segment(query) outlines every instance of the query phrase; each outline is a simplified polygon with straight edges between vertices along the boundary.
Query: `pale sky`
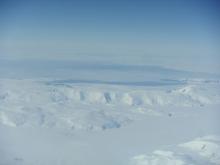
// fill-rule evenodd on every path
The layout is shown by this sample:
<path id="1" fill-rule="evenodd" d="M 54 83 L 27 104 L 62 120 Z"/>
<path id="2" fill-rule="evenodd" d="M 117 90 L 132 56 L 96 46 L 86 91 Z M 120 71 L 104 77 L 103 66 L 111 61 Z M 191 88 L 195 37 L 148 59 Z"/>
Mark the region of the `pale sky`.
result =
<path id="1" fill-rule="evenodd" d="M 186 70 L 217 72 L 220 70 L 220 37 L 219 32 L 220 26 L 220 2 L 213 0 L 189 0 L 183 1 L 177 0 L 159 1 L 127 1 L 119 0 L 103 1 L 99 0 L 89 1 L 70 1 L 66 0 L 60 1 L 39 0 L 37 1 L 27 0 L 13 1 L 0 1 L 0 59 L 57 59 L 79 61 L 91 61 L 132 64 L 139 65 L 159 65 L 174 68 L 182 68 Z"/>

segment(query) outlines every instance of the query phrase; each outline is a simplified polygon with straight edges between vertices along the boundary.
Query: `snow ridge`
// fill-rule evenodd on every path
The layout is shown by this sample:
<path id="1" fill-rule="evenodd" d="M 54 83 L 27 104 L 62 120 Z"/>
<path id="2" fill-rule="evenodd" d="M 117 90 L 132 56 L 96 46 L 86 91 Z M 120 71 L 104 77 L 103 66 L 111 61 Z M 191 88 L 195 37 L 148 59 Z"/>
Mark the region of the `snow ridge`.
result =
<path id="1" fill-rule="evenodd" d="M 169 106 L 174 107 L 200 107 L 219 103 L 220 101 L 219 83 L 212 83 L 200 81 L 198 82 L 193 81 L 184 85 L 167 87 L 134 87 L 112 85 L 76 84 L 60 84 L 62 85 L 52 84 L 48 85 L 47 80 L 41 81 L 36 81 L 28 79 L 19 80 L 5 79 L 0 79 L 0 124 L 8 125 L 12 127 L 25 126 L 31 127 L 36 126 L 49 127 L 60 127 L 70 129 L 97 130 L 104 130 L 112 128 L 118 128 L 127 124 L 136 119 L 138 115 L 154 115 L 160 113 L 157 109 L 157 107 Z"/>

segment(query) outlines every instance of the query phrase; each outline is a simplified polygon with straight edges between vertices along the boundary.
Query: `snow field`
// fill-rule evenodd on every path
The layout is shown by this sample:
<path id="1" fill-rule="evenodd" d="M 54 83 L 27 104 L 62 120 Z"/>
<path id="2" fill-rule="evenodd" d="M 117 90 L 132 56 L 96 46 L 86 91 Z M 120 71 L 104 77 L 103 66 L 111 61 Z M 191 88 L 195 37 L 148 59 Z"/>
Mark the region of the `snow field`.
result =
<path id="1" fill-rule="evenodd" d="M 192 82 L 185 85 L 174 86 L 168 89 L 165 87 L 137 87 L 110 85 L 94 85 L 88 84 L 84 85 L 74 84 L 47 84 L 47 80 L 41 81 L 27 80 L 18 80 L 2 79 L 0 82 L 0 123 L 6 125 L 13 127 L 22 127 L 26 126 L 31 127 L 40 126 L 49 128 L 54 127 L 73 129 L 96 130 L 104 130 L 112 128 L 119 128 L 135 120 L 144 114 L 149 115 L 157 115 L 162 112 L 157 111 L 158 107 L 163 107 L 167 106 L 172 107 L 202 107 L 207 105 L 218 104 L 220 101 L 219 83 L 198 83 Z"/>

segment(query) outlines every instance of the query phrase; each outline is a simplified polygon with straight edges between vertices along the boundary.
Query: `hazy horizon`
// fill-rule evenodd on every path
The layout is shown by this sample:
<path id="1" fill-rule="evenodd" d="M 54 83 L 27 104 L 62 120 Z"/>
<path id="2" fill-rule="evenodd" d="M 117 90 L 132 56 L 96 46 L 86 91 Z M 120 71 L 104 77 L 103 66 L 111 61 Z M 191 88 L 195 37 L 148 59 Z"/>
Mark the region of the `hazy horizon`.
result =
<path id="1" fill-rule="evenodd" d="M 177 1 L 173 0 L 165 1 L 120 1 L 101 1 L 97 0 L 93 1 L 51 1 L 47 0 L 31 1 L 24 0 L 18 1 L 11 0 L 0 2 L 0 59 L 24 60 L 28 59 L 53 60 L 64 60 L 105 63 L 113 63 L 137 65 L 156 65 L 199 72 L 205 72 L 218 73 L 220 69 L 220 58 L 219 51 L 220 40 L 219 31 L 220 27 L 219 14 L 219 9 L 220 5 L 218 1 L 198 0 Z"/>

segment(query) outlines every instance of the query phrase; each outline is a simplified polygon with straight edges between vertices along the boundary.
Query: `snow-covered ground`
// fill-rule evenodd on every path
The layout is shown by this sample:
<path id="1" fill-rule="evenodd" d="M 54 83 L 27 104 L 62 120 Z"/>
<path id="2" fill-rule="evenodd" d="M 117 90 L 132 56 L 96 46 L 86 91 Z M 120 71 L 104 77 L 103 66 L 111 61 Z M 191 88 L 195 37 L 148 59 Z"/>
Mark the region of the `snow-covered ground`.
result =
<path id="1" fill-rule="evenodd" d="M 130 81 L 120 79 L 113 81 L 99 78 L 86 80 L 84 79 L 77 79 L 31 78 L 0 78 L 0 165 L 220 165 L 220 119 L 220 113 L 219 109 L 220 103 L 220 83 L 219 79 L 210 78 L 187 78 L 183 76 L 175 79 L 166 78 L 150 80 L 148 79 L 144 80 Z"/>
<path id="2" fill-rule="evenodd" d="M 137 87 L 139 86 L 127 86 L 95 84 L 89 84 L 76 83 L 71 81 L 31 80 L 20 80 L 2 79 L 0 82 L 0 99 L 1 105 L 0 110 L 0 123 L 12 127 L 31 127 L 60 128 L 75 130 L 102 130 L 122 127 L 147 115 L 160 116 L 165 114 L 165 113 L 172 117 L 173 113 L 184 113 L 179 110 L 174 112 L 170 109 L 188 108 L 196 107 L 202 107 L 220 103 L 219 82 L 217 81 L 206 82 L 187 80 L 179 81 L 180 85 L 176 84 L 170 87 L 164 86 L 155 87 L 147 86 Z"/>
<path id="3" fill-rule="evenodd" d="M 131 159 L 131 164 L 138 165 L 156 165 L 160 164 L 167 165 L 193 165 L 197 164 L 200 165 L 219 164 L 220 160 L 220 137 L 214 136 L 206 136 L 204 137 L 198 138 L 186 143 L 180 144 L 176 147 L 170 151 L 171 150 L 155 150 L 153 153 L 149 154 L 143 154 L 136 156 Z"/>

